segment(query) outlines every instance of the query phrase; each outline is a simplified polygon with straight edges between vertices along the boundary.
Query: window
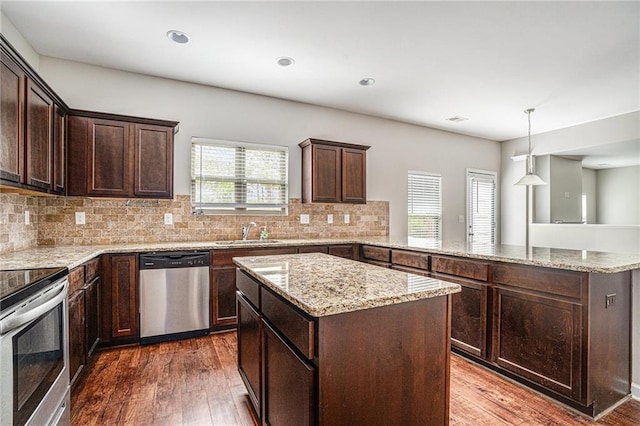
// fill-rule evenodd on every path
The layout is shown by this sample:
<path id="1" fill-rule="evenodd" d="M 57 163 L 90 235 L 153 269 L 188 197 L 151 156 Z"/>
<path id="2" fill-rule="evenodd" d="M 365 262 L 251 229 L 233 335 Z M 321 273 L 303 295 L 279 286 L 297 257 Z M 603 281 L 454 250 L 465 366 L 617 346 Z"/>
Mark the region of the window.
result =
<path id="1" fill-rule="evenodd" d="M 408 237 L 413 240 L 412 243 L 438 243 L 441 239 L 442 220 L 441 179 L 440 175 L 437 175 L 413 171 L 409 171 L 408 176 Z M 417 239 L 421 241 L 414 241 Z"/>
<path id="2" fill-rule="evenodd" d="M 288 148 L 281 146 L 260 145 L 219 140 L 192 138 L 191 163 L 191 185 L 192 207 L 195 212 L 225 214 L 287 214 L 288 202 Z"/>
<path id="3" fill-rule="evenodd" d="M 467 241 L 474 243 L 487 244 L 495 244 L 496 221 L 495 216 L 496 194 L 496 173 L 491 172 L 467 169 L 467 222 L 468 230 Z"/>

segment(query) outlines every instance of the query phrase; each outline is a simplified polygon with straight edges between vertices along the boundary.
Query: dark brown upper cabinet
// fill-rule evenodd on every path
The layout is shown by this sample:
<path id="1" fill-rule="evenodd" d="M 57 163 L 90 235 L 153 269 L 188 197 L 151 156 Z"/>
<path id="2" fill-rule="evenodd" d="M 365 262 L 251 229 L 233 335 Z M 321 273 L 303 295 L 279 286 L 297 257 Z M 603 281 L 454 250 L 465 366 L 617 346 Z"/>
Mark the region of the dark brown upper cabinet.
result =
<path id="1" fill-rule="evenodd" d="M 173 198 L 173 137 L 177 122 L 72 110 L 68 119 L 68 148 L 67 195 L 137 198 Z"/>
<path id="2" fill-rule="evenodd" d="M 38 75 L 9 43 L 0 34 L 0 57 L 1 61 L 0 76 L 0 94 L 2 105 L 0 109 L 0 130 L 1 134 L 0 153 L 0 185 L 13 187 L 23 190 L 62 194 L 64 190 L 65 138 L 65 126 L 64 117 L 68 108 L 64 103 Z"/>
<path id="3" fill-rule="evenodd" d="M 315 139 L 308 139 L 299 144 L 302 149 L 302 203 L 312 202 L 325 203 L 366 203 L 366 151 L 371 147 L 360 145 L 350 144 L 339 142 Z"/>
<path id="4" fill-rule="evenodd" d="M 2 51 L 0 57 L 1 61 L 0 78 L 0 98 L 2 107 L 1 112 L 0 130 L 1 134 L 0 151 L 0 180 L 9 182 L 18 183 L 23 183 L 24 153 L 24 106 L 25 84 L 25 73 L 9 55 Z"/>

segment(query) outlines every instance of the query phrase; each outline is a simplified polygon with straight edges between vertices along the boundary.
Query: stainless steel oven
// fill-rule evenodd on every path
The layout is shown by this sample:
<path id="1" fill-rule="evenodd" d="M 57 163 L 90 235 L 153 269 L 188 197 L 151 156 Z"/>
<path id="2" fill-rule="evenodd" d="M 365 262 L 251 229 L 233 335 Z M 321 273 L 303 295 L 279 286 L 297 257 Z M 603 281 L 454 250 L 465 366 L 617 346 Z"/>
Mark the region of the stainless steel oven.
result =
<path id="1" fill-rule="evenodd" d="M 5 271 L 0 271 L 0 288 L 2 297 L 0 301 L 0 425 L 70 425 L 68 330 L 67 295 L 68 291 L 67 268 L 62 269 Z"/>

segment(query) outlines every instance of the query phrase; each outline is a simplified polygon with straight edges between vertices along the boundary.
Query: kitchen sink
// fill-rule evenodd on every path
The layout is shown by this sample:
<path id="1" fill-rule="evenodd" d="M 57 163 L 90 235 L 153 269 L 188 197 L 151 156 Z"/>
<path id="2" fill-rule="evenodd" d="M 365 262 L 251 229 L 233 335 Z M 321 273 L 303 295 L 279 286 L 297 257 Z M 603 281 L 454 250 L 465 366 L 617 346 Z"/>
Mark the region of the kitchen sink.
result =
<path id="1" fill-rule="evenodd" d="M 267 239 L 269 240 L 240 240 L 220 241 L 216 241 L 216 244 L 220 244 L 241 245 L 247 245 L 264 244 L 277 243 L 281 241 L 277 240 L 273 240 Z"/>

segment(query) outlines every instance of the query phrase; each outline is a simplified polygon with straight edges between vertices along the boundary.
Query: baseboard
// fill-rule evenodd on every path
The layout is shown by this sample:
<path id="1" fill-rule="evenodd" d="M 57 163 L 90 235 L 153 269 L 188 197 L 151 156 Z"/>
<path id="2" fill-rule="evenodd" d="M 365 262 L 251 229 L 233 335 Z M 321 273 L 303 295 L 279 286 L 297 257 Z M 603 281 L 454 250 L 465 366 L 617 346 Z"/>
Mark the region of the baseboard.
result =
<path id="1" fill-rule="evenodd" d="M 640 384 L 638 383 L 632 383 L 631 388 L 631 394 L 634 399 L 639 400 L 640 400 Z"/>

